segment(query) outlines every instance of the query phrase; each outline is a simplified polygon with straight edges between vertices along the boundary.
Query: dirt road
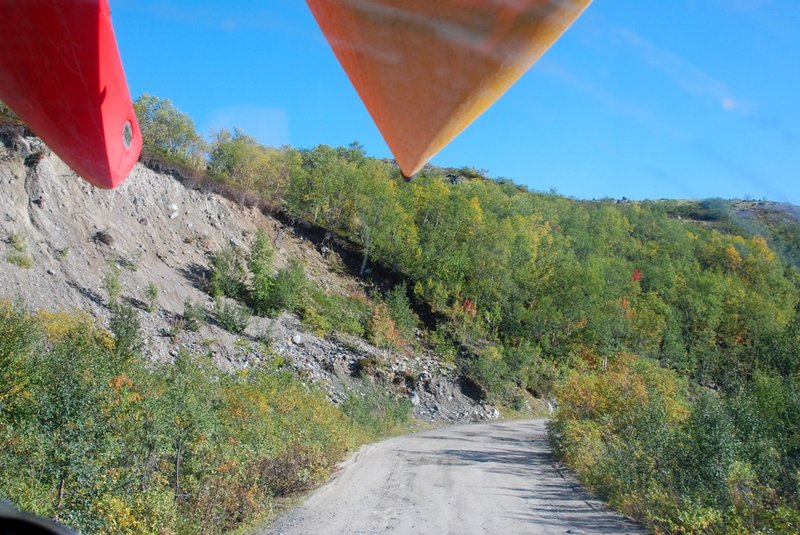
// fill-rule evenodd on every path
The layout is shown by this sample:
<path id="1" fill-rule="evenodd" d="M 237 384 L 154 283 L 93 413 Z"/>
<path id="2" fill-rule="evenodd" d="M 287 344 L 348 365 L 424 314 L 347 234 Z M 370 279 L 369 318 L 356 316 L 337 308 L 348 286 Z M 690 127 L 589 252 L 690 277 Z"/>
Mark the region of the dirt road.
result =
<path id="1" fill-rule="evenodd" d="M 360 534 L 390 533 L 419 535 L 520 534 L 600 534 L 645 533 L 641 528 L 606 510 L 601 503 L 591 497 L 567 474 L 560 470 L 549 449 L 545 420 L 531 420 L 457 426 L 398 438 L 365 447 L 347 461 L 337 476 L 328 484 L 314 493 L 300 506 L 277 520 L 264 532 L 275 535 Z"/>

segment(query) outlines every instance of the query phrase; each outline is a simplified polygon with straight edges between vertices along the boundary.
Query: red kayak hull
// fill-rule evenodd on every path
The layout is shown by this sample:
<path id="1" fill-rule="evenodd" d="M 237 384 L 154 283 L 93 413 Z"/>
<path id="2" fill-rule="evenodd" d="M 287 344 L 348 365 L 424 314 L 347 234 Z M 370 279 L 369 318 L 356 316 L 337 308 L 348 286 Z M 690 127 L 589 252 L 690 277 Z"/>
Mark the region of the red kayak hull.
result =
<path id="1" fill-rule="evenodd" d="M 124 181 L 137 161 L 141 151 L 142 140 L 116 43 L 107 0 L 0 0 L 0 100 L 10 107 L 45 143 L 81 177 L 101 188 L 114 188 Z"/>

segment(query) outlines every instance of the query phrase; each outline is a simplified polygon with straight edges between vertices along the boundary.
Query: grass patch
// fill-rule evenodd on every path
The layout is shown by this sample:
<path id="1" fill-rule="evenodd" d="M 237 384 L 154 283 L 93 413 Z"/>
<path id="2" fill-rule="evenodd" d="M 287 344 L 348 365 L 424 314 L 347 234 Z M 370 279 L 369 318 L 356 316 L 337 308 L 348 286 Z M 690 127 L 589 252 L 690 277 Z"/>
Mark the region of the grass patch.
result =
<path id="1" fill-rule="evenodd" d="M 368 433 L 372 439 L 400 432 L 405 429 L 411 420 L 412 405 L 408 398 L 395 396 L 377 386 L 373 385 L 364 392 L 359 393 L 351 392 L 342 404 L 341 409 L 354 424 Z"/>
<path id="2" fill-rule="evenodd" d="M 6 262 L 8 263 L 24 269 L 31 269 L 34 265 L 32 258 L 26 254 L 17 252 L 12 252 L 6 255 Z"/>
<path id="3" fill-rule="evenodd" d="M 21 234 L 17 233 L 12 233 L 8 238 L 8 243 L 13 250 L 18 253 L 25 253 L 27 249 L 25 238 Z"/>
<path id="4" fill-rule="evenodd" d="M 27 245 L 24 236 L 18 233 L 13 233 L 8 236 L 7 242 L 12 250 L 5 257 L 7 263 L 11 264 L 24 269 L 29 269 L 33 267 L 34 263 L 32 258 L 27 253 Z"/>

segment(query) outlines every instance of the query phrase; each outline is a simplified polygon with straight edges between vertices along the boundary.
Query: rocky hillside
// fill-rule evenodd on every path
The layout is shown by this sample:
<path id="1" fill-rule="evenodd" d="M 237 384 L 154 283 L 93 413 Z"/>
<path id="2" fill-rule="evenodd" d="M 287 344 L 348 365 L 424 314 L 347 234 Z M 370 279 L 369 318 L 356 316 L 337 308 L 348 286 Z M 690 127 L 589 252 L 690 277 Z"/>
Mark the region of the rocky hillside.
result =
<path id="1" fill-rule="evenodd" d="M 398 354 L 371 346 L 364 340 L 336 334 L 323 339 L 305 331 L 297 318 L 287 313 L 275 319 L 255 318 L 241 335 L 233 335 L 211 322 L 196 332 L 177 329 L 187 299 L 211 308 L 212 300 L 204 291 L 204 282 L 209 272 L 208 254 L 229 243 L 247 249 L 257 229 L 264 229 L 277 248 L 276 267 L 283 267 L 292 259 L 301 259 L 309 278 L 331 293 L 363 291 L 366 283 L 346 274 L 341 257 L 334 251 L 315 245 L 288 226 L 257 209 L 245 207 L 212 193 L 185 185 L 173 177 L 138 165 L 125 183 L 115 191 L 98 190 L 79 178 L 35 137 L 15 137 L 0 144 L 0 259 L 0 298 L 21 299 L 30 309 L 83 310 L 105 324 L 110 316 L 103 281 L 111 266 L 121 267 L 122 296 L 138 307 L 149 356 L 160 361 L 172 359 L 181 347 L 211 353 L 219 367 L 228 370 L 247 368 L 277 353 L 301 375 L 326 387 L 334 401 L 342 399 L 348 391 L 365 387 L 358 363 L 370 358 L 373 380 L 411 398 L 416 416 L 427 420 L 468 421 L 498 417 L 497 409 L 466 396 L 460 387 L 461 379 L 452 367 L 440 363 L 424 350 L 416 354 Z M 155 311 L 147 312 L 147 287 L 153 285 L 159 289 Z"/>

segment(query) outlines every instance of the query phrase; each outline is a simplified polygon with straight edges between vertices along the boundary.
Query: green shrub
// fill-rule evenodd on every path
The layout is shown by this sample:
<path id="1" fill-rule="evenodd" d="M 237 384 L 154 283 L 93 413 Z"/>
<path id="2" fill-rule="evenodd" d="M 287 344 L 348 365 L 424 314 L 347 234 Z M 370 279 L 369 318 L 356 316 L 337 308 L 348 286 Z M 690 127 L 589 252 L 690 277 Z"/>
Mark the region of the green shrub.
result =
<path id="1" fill-rule="evenodd" d="M 216 298 L 222 296 L 237 299 L 244 297 L 245 281 L 245 275 L 240 250 L 232 244 L 231 244 L 215 252 L 210 255 L 210 265 L 211 271 L 208 290 L 209 294 Z"/>
<path id="2" fill-rule="evenodd" d="M 692 407 L 691 415 L 683 428 L 684 449 L 680 456 L 680 487 L 686 495 L 701 495 L 705 503 L 712 504 L 719 508 L 728 506 L 730 498 L 728 494 L 727 481 L 735 462 L 739 446 L 736 440 L 731 419 L 725 407 L 718 397 L 709 393 L 703 393 Z"/>
<path id="3" fill-rule="evenodd" d="M 150 282 L 146 288 L 147 308 L 147 312 L 153 313 L 157 311 L 158 307 L 158 302 L 159 290 L 155 283 Z"/>
<path id="4" fill-rule="evenodd" d="M 232 300 L 228 300 L 222 297 L 218 297 L 215 301 L 214 308 L 215 319 L 222 328 L 234 334 L 238 334 L 244 331 L 250 323 L 251 317 L 251 313 L 249 309 L 246 305 L 240 304 Z"/>
<path id="5" fill-rule="evenodd" d="M 263 146 L 254 138 L 246 134 L 235 126 L 232 131 L 221 129 L 212 133 L 213 139 L 207 153 L 207 169 L 210 180 L 223 184 L 230 189 L 254 198 L 259 198 L 271 206 L 282 206 L 290 181 L 301 172 L 301 151 L 288 147 L 276 148 Z"/>
<path id="6" fill-rule="evenodd" d="M 536 355 L 532 360 L 528 366 L 523 372 L 523 388 L 536 397 L 541 399 L 551 397 L 552 393 L 562 374 L 562 368 L 555 362 L 540 355 Z"/>
<path id="7" fill-rule="evenodd" d="M 325 315 L 319 312 L 317 308 L 312 304 L 304 307 L 302 311 L 302 321 L 312 332 L 318 336 L 323 337 L 329 335 L 334 329 L 332 321 Z"/>
<path id="8" fill-rule="evenodd" d="M 434 352 L 442 362 L 455 363 L 458 354 L 457 349 L 447 332 L 446 328 L 442 325 L 438 325 L 435 331 L 428 331 L 428 340 Z"/>
<path id="9" fill-rule="evenodd" d="M 514 395 L 509 369 L 501 348 L 493 345 L 485 348 L 462 362 L 462 373 L 480 387 L 483 396 L 495 402 L 506 402 L 512 399 Z"/>
<path id="10" fill-rule="evenodd" d="M 122 287 L 120 279 L 120 269 L 114 264 L 109 266 L 103 280 L 103 286 L 108 295 L 108 307 L 112 309 L 118 305 L 121 293 Z"/>
<path id="11" fill-rule="evenodd" d="M 254 240 L 248 259 L 248 268 L 251 274 L 251 287 L 249 300 L 254 312 L 258 315 L 264 316 L 270 313 L 272 295 L 275 283 L 274 278 L 272 274 L 275 250 L 264 231 L 259 229 Z"/>
<path id="12" fill-rule="evenodd" d="M 191 300 L 187 299 L 184 302 L 184 309 L 183 316 L 185 328 L 190 331 L 196 332 L 207 323 L 207 313 L 205 307 L 201 304 L 195 303 Z"/>
<path id="13" fill-rule="evenodd" d="M 141 329 L 137 311 L 130 303 L 119 303 L 111 308 L 111 314 L 109 324 L 109 330 L 114 334 L 116 353 L 122 356 L 127 357 L 140 353 L 142 347 L 140 332 Z"/>
<path id="14" fill-rule="evenodd" d="M 415 333 L 419 320 L 411 307 L 407 292 L 407 288 L 405 284 L 400 284 L 393 287 L 387 296 L 386 301 L 390 314 L 402 338 L 409 342 L 414 340 Z"/>
<path id="15" fill-rule="evenodd" d="M 298 260 L 293 260 L 284 268 L 279 270 L 275 278 L 274 285 L 272 289 L 267 308 L 273 316 L 284 310 L 295 312 L 299 312 L 304 299 L 305 293 L 307 286 L 307 280 L 302 262 Z"/>

